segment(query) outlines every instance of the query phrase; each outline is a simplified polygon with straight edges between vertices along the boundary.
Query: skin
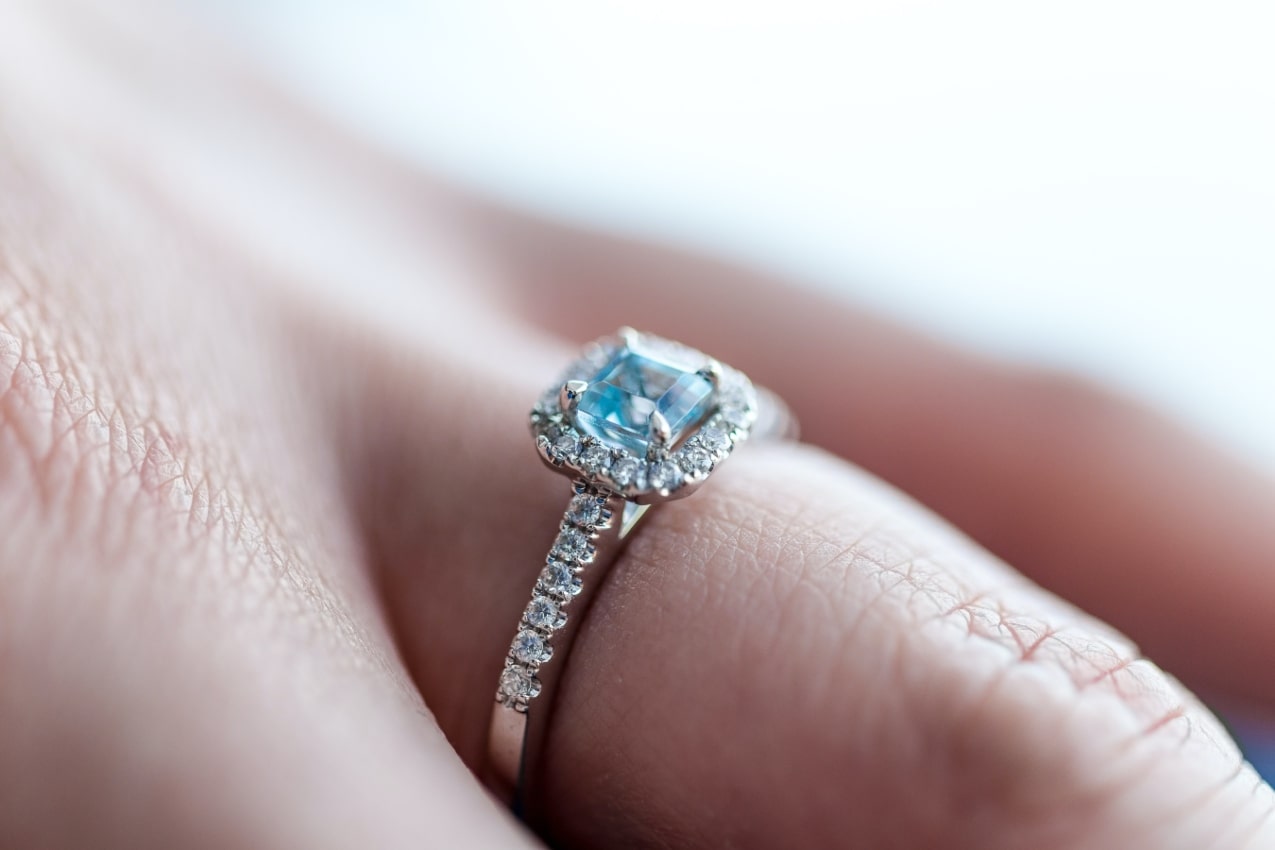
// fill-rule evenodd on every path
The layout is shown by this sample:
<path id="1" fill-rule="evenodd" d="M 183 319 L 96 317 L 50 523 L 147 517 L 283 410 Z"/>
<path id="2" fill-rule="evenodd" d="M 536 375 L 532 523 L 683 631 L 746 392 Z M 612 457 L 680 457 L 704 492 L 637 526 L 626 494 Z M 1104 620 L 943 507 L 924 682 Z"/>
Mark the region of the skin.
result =
<path id="1" fill-rule="evenodd" d="M 1147 655 L 1195 687 L 1257 709 L 1275 707 L 1270 649 L 1275 643 L 1272 483 L 1151 412 L 1071 378 L 977 357 L 729 264 L 538 222 L 461 195 L 368 148 L 305 112 L 199 27 L 158 6 L 5 1 L 0 30 L 0 773 L 0 847 L 512 847 L 538 844 L 477 781 L 496 674 L 569 490 L 533 457 L 525 411 L 578 343 L 626 323 L 690 341 L 784 393 L 803 422 L 807 445 L 748 446 L 694 498 L 656 510 L 605 579 L 565 668 L 535 783 L 545 835 L 564 847 L 1257 848 L 1275 845 L 1274 799 L 1209 712 Z"/>

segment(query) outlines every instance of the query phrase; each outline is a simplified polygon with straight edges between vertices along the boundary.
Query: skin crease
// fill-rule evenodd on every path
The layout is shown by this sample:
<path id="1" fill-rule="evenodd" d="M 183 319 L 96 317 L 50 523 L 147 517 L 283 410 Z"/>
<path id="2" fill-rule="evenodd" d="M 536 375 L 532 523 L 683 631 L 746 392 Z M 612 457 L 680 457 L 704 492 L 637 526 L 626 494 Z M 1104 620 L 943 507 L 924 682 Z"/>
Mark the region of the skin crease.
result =
<path id="1" fill-rule="evenodd" d="M 28 2 L 0 9 L 0 650 L 0 847 L 506 847 L 535 845 L 465 769 L 478 767 L 496 673 L 568 492 L 532 455 L 525 410 L 577 343 L 626 322 L 692 341 L 786 394 L 814 446 L 748 446 L 696 497 L 657 510 L 606 579 L 566 667 L 538 777 L 539 823 L 558 845 L 576 847 L 1269 847 L 1275 842 L 1271 791 L 1243 763 L 1215 719 L 1118 632 L 1042 589 L 884 481 L 904 487 L 1030 576 L 1112 621 L 1194 685 L 1275 706 L 1268 670 L 1275 585 L 1262 571 L 1274 543 L 1260 518 L 1271 484 L 1135 406 L 1054 376 L 983 360 L 729 266 L 532 222 L 441 188 L 308 116 L 195 26 L 157 5 Z M 729 291 L 734 307 L 719 323 L 691 318 Z"/>

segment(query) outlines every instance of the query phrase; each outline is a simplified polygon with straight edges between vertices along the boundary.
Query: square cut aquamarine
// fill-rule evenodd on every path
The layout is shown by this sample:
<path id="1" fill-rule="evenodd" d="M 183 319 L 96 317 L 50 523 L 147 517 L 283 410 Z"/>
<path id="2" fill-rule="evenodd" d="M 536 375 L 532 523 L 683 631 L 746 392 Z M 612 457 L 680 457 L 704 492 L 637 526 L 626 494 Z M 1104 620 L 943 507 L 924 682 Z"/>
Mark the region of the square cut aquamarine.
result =
<path id="1" fill-rule="evenodd" d="M 640 456 L 645 454 L 651 441 L 649 418 L 652 412 L 658 410 L 671 426 L 671 444 L 676 442 L 705 417 L 712 403 L 713 385 L 707 378 L 664 353 L 646 350 L 637 342 L 621 347 L 595 375 L 588 379 L 589 388 L 581 395 L 575 415 L 575 422 L 579 429 L 613 446 L 622 447 Z"/>

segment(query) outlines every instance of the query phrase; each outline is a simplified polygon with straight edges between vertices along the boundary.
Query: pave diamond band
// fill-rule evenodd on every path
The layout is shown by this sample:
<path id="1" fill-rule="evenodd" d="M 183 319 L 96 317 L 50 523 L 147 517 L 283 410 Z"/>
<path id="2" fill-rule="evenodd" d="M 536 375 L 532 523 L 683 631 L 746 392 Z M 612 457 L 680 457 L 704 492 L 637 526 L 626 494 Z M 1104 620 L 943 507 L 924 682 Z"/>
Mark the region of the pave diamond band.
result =
<path id="1" fill-rule="evenodd" d="M 575 490 L 560 527 L 560 533 L 550 552 L 510 648 L 499 683 L 496 699 L 501 706 L 525 713 L 530 703 L 542 690 L 538 675 L 539 666 L 552 658 L 554 633 L 566 625 L 568 618 L 567 608 L 583 588 L 582 573 L 593 560 L 596 550 L 593 542 L 601 532 L 611 527 L 614 512 L 606 506 L 614 495 L 589 486 L 585 481 L 576 481 Z"/>
<path id="2" fill-rule="evenodd" d="M 691 348 L 624 327 L 616 334 L 589 344 L 532 408 L 529 422 L 537 450 L 546 466 L 573 479 L 573 492 L 511 641 L 497 684 L 489 742 L 488 783 L 521 813 L 527 814 L 526 781 L 545 723 L 537 704 L 548 703 L 575 633 L 603 576 L 649 505 L 691 495 L 747 438 L 796 436 L 796 426 L 785 405 L 771 393 L 755 388 L 745 375 Z"/>

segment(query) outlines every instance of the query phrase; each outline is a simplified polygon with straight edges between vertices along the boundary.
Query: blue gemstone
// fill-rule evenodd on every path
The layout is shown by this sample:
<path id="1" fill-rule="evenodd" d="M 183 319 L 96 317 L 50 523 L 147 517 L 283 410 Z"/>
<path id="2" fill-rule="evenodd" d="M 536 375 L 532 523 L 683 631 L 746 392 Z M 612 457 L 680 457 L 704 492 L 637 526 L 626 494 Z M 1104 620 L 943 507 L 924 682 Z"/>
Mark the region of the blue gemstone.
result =
<path id="1" fill-rule="evenodd" d="M 672 431 L 671 443 L 675 443 L 704 418 L 712 402 L 713 386 L 707 378 L 681 364 L 674 362 L 661 352 L 645 351 L 639 343 L 623 347 L 588 381 L 589 387 L 579 400 L 574 420 L 579 429 L 613 446 L 622 447 L 638 455 L 645 455 L 651 440 L 649 417 L 657 409 L 668 422 Z"/>

